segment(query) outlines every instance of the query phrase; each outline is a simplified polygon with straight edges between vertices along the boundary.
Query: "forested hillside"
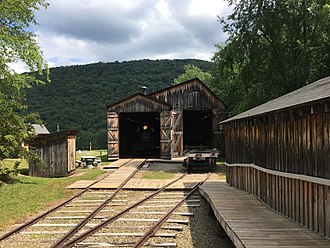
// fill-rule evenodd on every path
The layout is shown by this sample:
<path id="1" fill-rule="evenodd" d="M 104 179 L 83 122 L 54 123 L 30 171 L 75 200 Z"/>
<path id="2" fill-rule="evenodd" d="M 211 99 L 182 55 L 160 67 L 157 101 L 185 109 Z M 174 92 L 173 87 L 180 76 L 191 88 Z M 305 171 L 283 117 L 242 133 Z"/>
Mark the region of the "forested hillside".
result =
<path id="1" fill-rule="evenodd" d="M 50 83 L 33 87 L 28 91 L 27 98 L 27 103 L 30 112 L 38 112 L 50 132 L 55 132 L 58 124 L 61 130 L 74 129 L 80 131 L 77 137 L 77 149 L 87 149 L 89 146 L 89 142 L 92 142 L 93 149 L 106 148 L 106 105 L 110 104 L 137 92 L 140 92 L 143 85 L 148 86 L 148 92 L 152 92 L 171 85 L 176 77 L 180 75 L 184 72 L 183 65 L 190 64 L 194 65 L 205 71 L 210 71 L 212 68 L 212 63 L 206 61 L 187 59 L 185 60 L 144 60 L 123 62 L 101 63 L 54 68 L 50 68 Z"/>

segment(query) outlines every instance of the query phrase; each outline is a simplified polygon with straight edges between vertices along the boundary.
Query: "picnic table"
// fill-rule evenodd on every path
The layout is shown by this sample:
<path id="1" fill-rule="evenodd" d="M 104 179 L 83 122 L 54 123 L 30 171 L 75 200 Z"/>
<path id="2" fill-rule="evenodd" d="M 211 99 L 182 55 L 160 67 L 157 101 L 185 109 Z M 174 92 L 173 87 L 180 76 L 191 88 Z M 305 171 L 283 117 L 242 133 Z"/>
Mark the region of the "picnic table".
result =
<path id="1" fill-rule="evenodd" d="M 93 156 L 82 156 L 81 155 L 80 160 L 76 160 L 76 161 L 78 165 L 78 167 L 86 167 L 90 168 L 96 166 L 97 166 L 101 163 L 101 159 L 97 157 Z"/>

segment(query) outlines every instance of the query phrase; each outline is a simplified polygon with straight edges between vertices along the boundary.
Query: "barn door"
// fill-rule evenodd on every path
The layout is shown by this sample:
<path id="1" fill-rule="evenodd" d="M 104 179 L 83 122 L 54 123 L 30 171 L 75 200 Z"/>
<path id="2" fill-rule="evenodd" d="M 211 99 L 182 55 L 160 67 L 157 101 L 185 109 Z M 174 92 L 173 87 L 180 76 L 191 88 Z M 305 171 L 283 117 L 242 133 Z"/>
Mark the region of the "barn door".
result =
<path id="1" fill-rule="evenodd" d="M 172 130 L 171 121 L 171 111 L 163 111 L 160 115 L 160 157 L 163 159 L 171 159 L 171 128 Z"/>
<path id="2" fill-rule="evenodd" d="M 107 126 L 108 146 L 108 159 L 118 159 L 119 157 L 119 123 L 118 114 L 115 112 L 108 112 L 107 117 Z"/>
<path id="3" fill-rule="evenodd" d="M 171 151 L 172 157 L 175 157 L 183 154 L 183 111 L 181 110 L 172 110 L 172 138 Z"/>
<path id="4" fill-rule="evenodd" d="M 225 142 L 224 131 L 222 125 L 221 126 L 220 122 L 226 119 L 227 117 L 226 112 L 222 111 L 224 110 L 217 109 L 213 109 L 212 112 L 212 146 L 220 151 L 220 154 L 225 152 Z"/>

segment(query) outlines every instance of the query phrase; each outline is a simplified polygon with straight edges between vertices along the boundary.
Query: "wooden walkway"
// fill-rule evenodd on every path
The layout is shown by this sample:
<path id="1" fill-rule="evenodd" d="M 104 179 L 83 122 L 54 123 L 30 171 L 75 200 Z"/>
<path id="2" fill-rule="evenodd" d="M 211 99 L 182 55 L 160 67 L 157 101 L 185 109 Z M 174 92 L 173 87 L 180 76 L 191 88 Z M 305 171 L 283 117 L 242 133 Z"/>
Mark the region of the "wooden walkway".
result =
<path id="1" fill-rule="evenodd" d="M 158 189 L 164 186 L 174 180 L 174 179 L 143 179 L 131 179 L 124 187 L 124 189 Z M 183 189 L 191 189 L 195 187 L 199 182 L 205 180 L 207 176 L 207 174 L 191 174 L 178 181 L 169 187 L 167 188 L 170 189 L 178 189 L 176 190 Z"/>
<path id="2" fill-rule="evenodd" d="M 119 168 L 108 176 L 99 182 L 95 183 L 97 181 L 93 180 L 81 180 L 74 183 L 68 186 L 67 188 L 74 189 L 83 189 L 91 185 L 92 185 L 91 188 L 96 189 L 102 188 L 105 189 L 116 189 L 143 161 L 143 159 L 136 159 L 132 160 L 118 160 L 117 165 Z"/>
<path id="3" fill-rule="evenodd" d="M 330 248 L 330 240 L 281 215 L 269 208 L 261 202 L 254 196 L 248 193 L 229 186 L 224 182 L 206 182 L 200 188 L 201 193 L 209 203 L 219 223 L 219 233 L 225 231 L 236 247 L 296 247 L 308 247 L 312 248 L 319 247 Z"/>
<path id="4" fill-rule="evenodd" d="M 118 166 L 118 169 L 97 183 L 95 180 L 81 180 L 74 183 L 68 186 L 67 188 L 74 189 L 84 189 L 90 186 L 91 189 L 117 189 L 122 182 L 132 173 L 143 160 L 144 159 L 135 159 L 131 161 L 122 159 L 115 162 L 115 166 Z M 124 189 L 154 190 L 156 190 L 164 186 L 175 179 L 144 179 L 132 178 L 124 187 Z M 191 189 L 198 183 L 206 179 L 207 174 L 189 174 L 187 176 L 170 186 L 169 189 Z"/>

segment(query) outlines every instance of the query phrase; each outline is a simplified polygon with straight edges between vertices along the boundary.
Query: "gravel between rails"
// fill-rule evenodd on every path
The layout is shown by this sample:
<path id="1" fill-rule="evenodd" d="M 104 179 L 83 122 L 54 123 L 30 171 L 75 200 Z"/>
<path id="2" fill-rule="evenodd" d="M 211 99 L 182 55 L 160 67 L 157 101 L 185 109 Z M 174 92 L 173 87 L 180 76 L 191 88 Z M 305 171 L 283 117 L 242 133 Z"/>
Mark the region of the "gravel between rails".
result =
<path id="1" fill-rule="evenodd" d="M 201 207 L 181 207 L 175 212 L 191 212 L 195 215 L 191 217 L 187 216 L 172 215 L 169 219 L 174 219 L 189 220 L 189 224 L 185 225 L 169 223 L 164 224 L 164 226 L 183 226 L 183 231 L 164 230 L 160 229 L 157 233 L 176 233 L 176 238 L 172 238 L 154 237 L 148 240 L 148 242 L 155 243 L 176 243 L 177 247 L 190 248 L 194 247 L 198 248 L 202 248 L 206 247 L 211 248 L 216 248 L 220 247 L 229 248 L 235 247 L 229 241 L 221 238 L 216 235 L 216 230 L 215 225 L 216 221 L 214 217 L 209 216 L 206 201 L 200 196 L 201 201 L 199 203 Z M 153 223 L 141 222 L 135 224 L 131 222 L 119 221 L 103 229 L 101 232 L 141 232 L 146 231 L 148 226 L 150 227 Z M 105 237 L 95 236 L 86 239 L 82 243 L 94 242 L 117 243 L 130 242 L 135 243 L 138 238 L 134 237 Z M 118 225 L 129 226 L 133 226 L 125 230 L 121 230 L 111 227 L 114 226 L 118 227 Z M 127 214 L 122 218 L 141 218 L 140 215 Z M 159 207 L 156 211 L 166 211 L 168 208 Z M 138 229 L 134 228 L 135 225 L 147 227 L 145 229 Z M 155 216 L 145 214 L 144 218 L 155 218 Z M 155 209 L 151 210 L 155 212 Z"/>
<path id="2" fill-rule="evenodd" d="M 185 225 L 172 223 L 166 223 L 162 226 L 179 226 L 183 227 L 183 231 L 177 231 L 164 229 L 160 229 L 157 233 L 175 233 L 177 238 L 171 238 L 153 237 L 147 242 L 156 243 L 176 243 L 178 247 L 188 248 L 193 247 L 199 248 L 234 247 L 231 242 L 218 237 L 216 233 L 216 221 L 214 217 L 208 215 L 207 203 L 197 191 L 191 199 L 198 198 L 200 207 L 188 207 L 182 206 L 175 212 L 193 212 L 193 216 L 188 216 L 172 215 L 169 219 L 189 220 L 189 224 Z M 9 240 L 0 242 L 0 248 L 4 247 L 12 248 L 49 247 L 54 242 L 54 238 L 58 238 L 63 235 L 35 235 L 17 235 Z M 115 232 L 119 233 L 130 232 L 134 233 L 146 231 L 152 224 L 152 222 L 140 222 L 118 221 L 101 230 L 100 232 Z M 155 191 L 138 191 L 126 190 L 122 193 L 127 196 L 115 198 L 118 199 L 127 199 L 128 201 L 123 203 L 125 206 L 109 206 L 104 209 L 110 209 L 111 211 L 98 213 L 102 216 L 112 216 L 117 212 L 150 194 Z M 178 173 L 182 173 L 186 170 L 177 164 L 160 164 L 152 164 L 146 169 L 141 170 L 136 177 L 141 177 L 145 171 L 164 171 Z M 84 242 L 136 242 L 138 238 L 134 237 L 113 237 L 95 236 L 86 239 Z M 148 218 L 153 219 L 160 218 L 162 215 L 142 215 L 129 213 L 122 218 Z M 34 227 L 29 230 L 56 231 L 69 231 L 68 227 L 53 227 L 47 228 L 43 227 L 39 228 Z M 132 210 L 135 211 L 160 211 L 164 212 L 169 210 L 169 207 L 158 207 L 154 208 L 143 208 Z M 104 199 L 104 196 L 90 193 L 83 199 Z M 85 215 L 81 213 L 57 213 L 56 216 L 67 215 L 73 216 L 78 215 Z M 216 173 L 212 173 L 210 180 L 219 180 L 219 175 Z M 182 193 L 185 191 L 173 191 L 177 194 L 171 198 L 173 200 L 179 196 L 177 193 Z M 94 207 L 81 207 L 81 210 L 90 210 Z M 166 191 L 167 192 L 158 196 L 170 195 L 172 191 Z M 99 223 L 101 220 L 94 220 L 90 223 Z M 55 223 L 62 223 L 62 220 L 55 220 Z M 142 229 L 136 226 L 147 227 Z M 87 230 L 89 228 L 84 228 L 83 231 Z M 51 220 L 45 220 L 46 223 Z M 77 222 L 75 219 L 72 223 Z M 71 211 L 71 208 L 66 209 Z"/>

